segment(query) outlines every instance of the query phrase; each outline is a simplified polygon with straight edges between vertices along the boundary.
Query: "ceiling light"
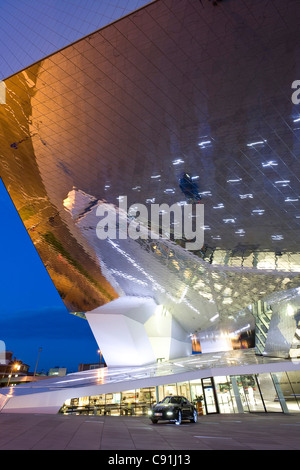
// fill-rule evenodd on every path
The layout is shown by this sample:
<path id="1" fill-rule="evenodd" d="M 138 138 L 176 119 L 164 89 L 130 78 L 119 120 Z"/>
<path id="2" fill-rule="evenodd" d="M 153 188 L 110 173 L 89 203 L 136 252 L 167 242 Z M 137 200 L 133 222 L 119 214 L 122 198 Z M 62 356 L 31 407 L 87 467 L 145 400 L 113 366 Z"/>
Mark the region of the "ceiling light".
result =
<path id="1" fill-rule="evenodd" d="M 268 162 L 262 163 L 263 168 L 264 167 L 268 167 L 277 166 L 278 164 L 278 163 L 274 161 L 270 161 Z"/>
<path id="2" fill-rule="evenodd" d="M 295 198 L 287 197 L 285 200 L 285 202 L 295 202 L 299 201 L 299 198 Z"/>
<path id="3" fill-rule="evenodd" d="M 223 219 L 223 222 L 226 223 L 235 223 L 236 220 L 234 219 Z"/>
<path id="4" fill-rule="evenodd" d="M 235 179 L 231 179 L 227 180 L 227 183 L 234 183 L 242 181 L 242 178 L 237 178 Z"/>
<path id="5" fill-rule="evenodd" d="M 265 143 L 266 142 L 268 141 L 264 140 L 261 140 L 263 141 L 258 141 L 247 144 L 248 147 L 252 147 L 256 145 L 261 145 Z"/>
<path id="6" fill-rule="evenodd" d="M 170 189 L 166 189 L 165 188 L 164 193 L 169 194 L 174 194 L 175 193 L 175 189 L 173 188 L 168 188 Z"/>
<path id="7" fill-rule="evenodd" d="M 235 231 L 235 233 L 241 236 L 243 236 L 245 234 L 245 230 L 243 229 L 237 229 L 239 230 Z"/>
<path id="8" fill-rule="evenodd" d="M 211 322 L 214 322 L 219 316 L 219 314 L 217 314 L 211 318 L 210 319 Z"/>
<path id="9" fill-rule="evenodd" d="M 271 236 L 272 240 L 276 240 L 276 241 L 284 239 L 283 235 L 273 235 Z"/>
<path id="10" fill-rule="evenodd" d="M 200 142 L 198 144 L 199 147 L 204 148 L 208 145 L 211 144 L 211 140 L 208 140 Z"/>
<path id="11" fill-rule="evenodd" d="M 260 215 L 264 214 L 265 210 L 261 209 L 254 209 L 256 210 L 252 210 L 252 214 L 256 214 Z"/>

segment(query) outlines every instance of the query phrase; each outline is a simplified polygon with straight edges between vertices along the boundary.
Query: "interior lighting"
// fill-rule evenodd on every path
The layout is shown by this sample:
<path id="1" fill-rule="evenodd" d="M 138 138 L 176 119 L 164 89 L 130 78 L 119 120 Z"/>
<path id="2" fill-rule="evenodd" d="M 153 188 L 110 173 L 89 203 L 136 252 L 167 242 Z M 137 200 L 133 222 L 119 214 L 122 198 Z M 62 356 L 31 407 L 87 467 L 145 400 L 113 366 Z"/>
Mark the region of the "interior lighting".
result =
<path id="1" fill-rule="evenodd" d="M 223 222 L 227 224 L 228 223 L 234 223 L 237 221 L 234 219 L 223 219 Z"/>
<path id="2" fill-rule="evenodd" d="M 285 202 L 298 202 L 299 200 L 299 198 L 295 198 L 287 197 L 285 200 Z"/>
<path id="3" fill-rule="evenodd" d="M 237 229 L 239 230 L 235 231 L 235 233 L 241 236 L 243 236 L 245 234 L 245 230 L 243 229 Z"/>
<path id="4" fill-rule="evenodd" d="M 174 194 L 175 193 L 175 189 L 173 188 L 167 188 L 169 189 L 165 189 L 164 192 L 164 193 L 169 194 Z"/>
<path id="5" fill-rule="evenodd" d="M 219 319 L 219 314 L 217 314 L 211 318 L 210 319 L 211 322 L 214 322 L 218 317 Z"/>
<path id="6" fill-rule="evenodd" d="M 256 145 L 261 145 L 265 143 L 266 142 L 268 141 L 264 140 L 261 140 L 263 141 L 258 141 L 247 144 L 247 147 L 252 147 Z"/>
<path id="7" fill-rule="evenodd" d="M 227 180 L 227 183 L 234 183 L 242 181 L 242 178 L 234 178 L 236 179 L 231 179 Z"/>
<path id="8" fill-rule="evenodd" d="M 277 162 L 273 161 L 267 161 L 269 162 L 262 163 L 263 168 L 264 167 L 268 167 L 277 166 L 278 164 Z"/>
<path id="9" fill-rule="evenodd" d="M 287 306 L 287 311 L 286 309 L 287 315 L 288 316 L 294 316 L 294 312 L 293 308 L 289 303 Z"/>
<path id="10" fill-rule="evenodd" d="M 199 147 L 204 148 L 208 145 L 211 144 L 211 140 L 208 140 L 200 142 L 198 144 Z"/>
<path id="11" fill-rule="evenodd" d="M 283 235 L 273 235 L 271 236 L 272 240 L 280 240 L 284 239 Z"/>
<path id="12" fill-rule="evenodd" d="M 263 215 L 265 211 L 266 210 L 260 209 L 254 209 L 253 211 L 252 209 L 252 214 L 254 214 Z"/>

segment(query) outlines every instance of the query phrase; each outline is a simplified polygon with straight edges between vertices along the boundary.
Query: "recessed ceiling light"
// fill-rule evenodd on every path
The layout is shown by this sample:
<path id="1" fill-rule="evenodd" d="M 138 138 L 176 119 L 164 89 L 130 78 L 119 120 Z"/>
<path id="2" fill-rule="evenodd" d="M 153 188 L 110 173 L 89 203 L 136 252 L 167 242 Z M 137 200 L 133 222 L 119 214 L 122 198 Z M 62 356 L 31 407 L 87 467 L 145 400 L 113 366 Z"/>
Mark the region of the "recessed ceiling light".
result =
<path id="1" fill-rule="evenodd" d="M 266 142 L 268 141 L 265 140 L 261 140 L 263 141 L 258 141 L 247 144 L 247 147 L 252 147 L 258 145 L 262 145 Z"/>
<path id="2" fill-rule="evenodd" d="M 283 235 L 273 235 L 271 236 L 272 240 L 276 240 L 276 241 L 284 239 Z"/>
<path id="3" fill-rule="evenodd" d="M 278 163 L 274 161 L 267 161 L 269 162 L 262 163 L 263 168 L 264 167 L 267 167 L 278 166 Z"/>
<path id="4" fill-rule="evenodd" d="M 167 188 L 169 189 L 165 189 L 164 192 L 164 193 L 169 194 L 174 194 L 175 193 L 175 189 L 173 188 Z"/>
<path id="5" fill-rule="evenodd" d="M 256 210 L 252 210 L 252 214 L 256 214 L 261 215 L 266 211 L 262 209 L 254 209 Z"/>
<path id="6" fill-rule="evenodd" d="M 234 183 L 242 181 L 242 178 L 234 178 L 236 179 L 231 179 L 227 180 L 227 183 Z"/>
<path id="7" fill-rule="evenodd" d="M 228 218 L 230 219 L 223 219 L 223 222 L 226 223 L 235 223 L 236 221 L 236 219 L 232 219 Z"/>
<path id="8" fill-rule="evenodd" d="M 205 140 L 207 141 L 202 141 L 198 143 L 198 146 L 202 148 L 204 148 L 210 144 L 211 144 L 211 140 Z"/>
<path id="9" fill-rule="evenodd" d="M 299 198 L 295 198 L 287 197 L 285 200 L 285 202 L 295 202 L 299 201 Z"/>

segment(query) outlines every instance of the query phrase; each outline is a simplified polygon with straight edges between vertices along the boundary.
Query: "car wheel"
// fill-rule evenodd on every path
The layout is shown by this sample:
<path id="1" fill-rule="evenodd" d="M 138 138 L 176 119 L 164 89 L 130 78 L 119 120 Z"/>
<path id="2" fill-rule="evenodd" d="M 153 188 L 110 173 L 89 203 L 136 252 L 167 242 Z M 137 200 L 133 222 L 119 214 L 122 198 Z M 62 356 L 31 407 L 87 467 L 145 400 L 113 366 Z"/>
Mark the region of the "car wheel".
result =
<path id="1" fill-rule="evenodd" d="M 182 416 L 181 411 L 178 411 L 178 416 L 176 421 L 175 422 L 176 425 L 180 425 L 182 421 Z"/>
<path id="2" fill-rule="evenodd" d="M 152 423 L 155 424 L 159 421 L 156 419 L 151 419 Z"/>
<path id="3" fill-rule="evenodd" d="M 196 423 L 198 419 L 198 415 L 196 410 L 194 410 L 193 413 L 193 418 L 191 419 L 191 423 L 192 422 Z"/>

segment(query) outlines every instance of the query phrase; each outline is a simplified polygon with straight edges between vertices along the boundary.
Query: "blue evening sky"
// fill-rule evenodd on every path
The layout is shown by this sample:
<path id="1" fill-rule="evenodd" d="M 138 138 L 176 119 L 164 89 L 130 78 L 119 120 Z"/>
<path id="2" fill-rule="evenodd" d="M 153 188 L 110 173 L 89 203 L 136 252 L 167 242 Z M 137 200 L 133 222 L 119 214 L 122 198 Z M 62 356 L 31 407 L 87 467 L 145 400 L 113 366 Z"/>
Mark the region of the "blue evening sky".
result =
<path id="1" fill-rule="evenodd" d="M 77 371 L 79 363 L 91 363 L 100 360 L 97 352 L 98 346 L 86 321 L 68 313 L 36 251 L 0 178 L 1 227 L 0 234 L 0 257 L 1 261 L 0 282 L 1 303 L 0 316 L 0 340 L 4 341 L 7 350 L 13 351 L 15 357 L 30 365 L 30 371 L 34 371 L 39 349 L 41 347 L 38 370 L 46 370 L 54 366 L 67 367 L 68 372 Z M 143 0 L 0 0 L 0 79 L 3 79 L 51 53 L 90 33 L 149 2 Z"/>

